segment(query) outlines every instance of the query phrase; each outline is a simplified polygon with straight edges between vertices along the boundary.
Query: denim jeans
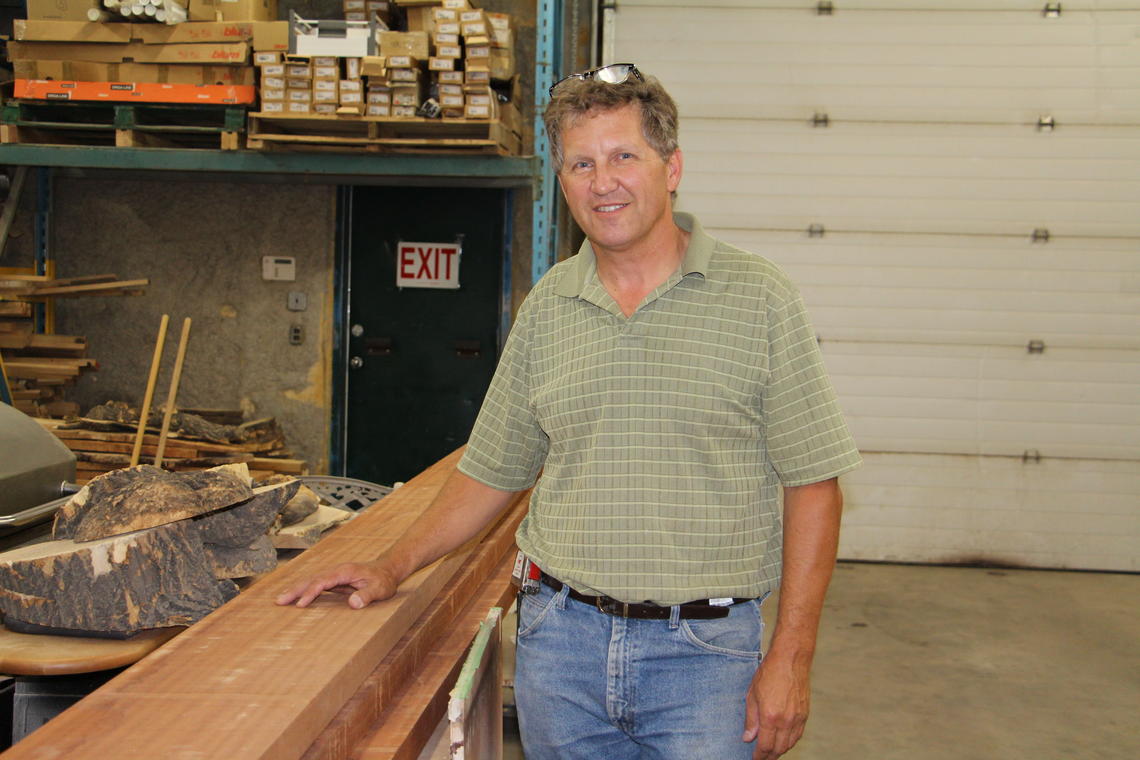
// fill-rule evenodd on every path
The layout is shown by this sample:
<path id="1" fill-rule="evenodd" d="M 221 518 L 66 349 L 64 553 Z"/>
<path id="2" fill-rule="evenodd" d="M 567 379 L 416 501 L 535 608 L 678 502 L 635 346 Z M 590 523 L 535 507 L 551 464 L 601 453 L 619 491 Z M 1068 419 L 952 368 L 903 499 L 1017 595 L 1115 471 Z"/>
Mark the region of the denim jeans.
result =
<path id="1" fill-rule="evenodd" d="M 762 625 L 759 600 L 731 606 L 729 617 L 709 620 L 680 620 L 675 612 L 672 620 L 644 620 L 615 617 L 568 597 L 566 588 L 556 592 L 543 585 L 537 594 L 520 594 L 518 609 L 519 626 L 516 656 L 515 694 L 524 753 L 527 760 L 704 760 L 750 760 L 754 745 L 742 742 L 746 693 L 759 662 Z"/>

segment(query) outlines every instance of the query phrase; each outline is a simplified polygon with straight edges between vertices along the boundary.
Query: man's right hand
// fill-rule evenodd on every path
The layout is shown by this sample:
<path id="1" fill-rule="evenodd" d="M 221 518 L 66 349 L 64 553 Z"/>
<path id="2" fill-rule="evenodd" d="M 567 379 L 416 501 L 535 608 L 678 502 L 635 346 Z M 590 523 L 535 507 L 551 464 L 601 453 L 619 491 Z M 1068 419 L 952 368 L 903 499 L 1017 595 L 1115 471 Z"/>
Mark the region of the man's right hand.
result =
<path id="1" fill-rule="evenodd" d="M 396 593 L 398 582 L 384 564 L 378 563 L 345 563 L 296 584 L 279 595 L 275 600 L 278 605 L 294 604 L 298 607 L 308 607 L 322 592 L 329 591 L 348 595 L 347 604 L 354 609 L 360 609 L 372 602 L 390 598 Z"/>

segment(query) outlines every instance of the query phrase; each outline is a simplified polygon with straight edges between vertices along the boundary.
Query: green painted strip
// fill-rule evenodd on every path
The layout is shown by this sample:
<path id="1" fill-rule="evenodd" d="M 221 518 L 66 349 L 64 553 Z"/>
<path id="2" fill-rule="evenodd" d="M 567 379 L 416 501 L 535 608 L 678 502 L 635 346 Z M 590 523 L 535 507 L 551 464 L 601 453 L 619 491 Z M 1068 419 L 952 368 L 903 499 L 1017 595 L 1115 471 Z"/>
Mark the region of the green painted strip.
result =
<path id="1" fill-rule="evenodd" d="M 483 657 L 492 634 L 498 624 L 502 614 L 502 608 L 493 607 L 484 621 L 480 623 L 480 627 L 459 675 L 455 686 L 448 695 L 453 699 L 460 699 L 466 701 L 470 696 L 475 677 L 483 660 Z"/>

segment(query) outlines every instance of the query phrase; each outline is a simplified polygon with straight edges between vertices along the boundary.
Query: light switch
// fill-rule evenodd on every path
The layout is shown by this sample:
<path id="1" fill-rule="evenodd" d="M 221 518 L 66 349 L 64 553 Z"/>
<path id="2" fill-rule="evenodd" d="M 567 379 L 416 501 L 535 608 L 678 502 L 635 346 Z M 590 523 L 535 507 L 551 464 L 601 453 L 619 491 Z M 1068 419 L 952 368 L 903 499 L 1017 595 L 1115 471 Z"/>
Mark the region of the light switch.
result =
<path id="1" fill-rule="evenodd" d="M 307 307 L 307 297 L 304 292 L 292 291 L 288 293 L 287 302 L 287 308 L 291 311 L 304 311 Z"/>

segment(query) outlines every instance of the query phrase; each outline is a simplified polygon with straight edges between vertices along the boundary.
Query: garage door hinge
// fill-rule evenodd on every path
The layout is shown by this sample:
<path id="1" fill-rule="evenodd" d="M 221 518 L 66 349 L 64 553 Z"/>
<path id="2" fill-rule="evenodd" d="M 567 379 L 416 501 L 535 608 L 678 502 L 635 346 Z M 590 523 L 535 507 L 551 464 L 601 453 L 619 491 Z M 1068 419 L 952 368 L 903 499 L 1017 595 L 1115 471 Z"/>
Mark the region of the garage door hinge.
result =
<path id="1" fill-rule="evenodd" d="M 1032 354 L 1044 354 L 1046 347 L 1045 341 L 1035 339 L 1029 341 L 1027 344 L 1027 353 Z"/>
<path id="2" fill-rule="evenodd" d="M 1060 18 L 1062 11 L 1062 4 L 1059 2 L 1046 2 L 1042 10 L 1042 15 L 1046 18 Z"/>
<path id="3" fill-rule="evenodd" d="M 1036 243 L 1048 243 L 1050 240 L 1050 231 L 1046 228 L 1035 228 L 1032 233 L 1031 238 L 1031 242 Z"/>
<path id="4" fill-rule="evenodd" d="M 1051 132 L 1057 127 L 1054 117 L 1050 115 L 1041 115 L 1036 124 L 1037 131 L 1042 132 Z"/>
<path id="5" fill-rule="evenodd" d="M 834 3 L 826 0 L 820 0 L 816 6 L 816 13 L 820 16 L 829 16 L 834 14 Z"/>
<path id="6" fill-rule="evenodd" d="M 1023 452 L 1022 459 L 1023 463 L 1040 463 L 1042 457 L 1038 449 L 1028 449 Z"/>
<path id="7" fill-rule="evenodd" d="M 813 114 L 811 125 L 816 128 L 826 128 L 830 126 L 829 114 L 821 112 L 817 112 Z"/>
<path id="8" fill-rule="evenodd" d="M 825 229 L 824 225 L 817 223 L 812 223 L 807 229 L 807 233 L 810 238 L 822 238 L 825 234 Z"/>

